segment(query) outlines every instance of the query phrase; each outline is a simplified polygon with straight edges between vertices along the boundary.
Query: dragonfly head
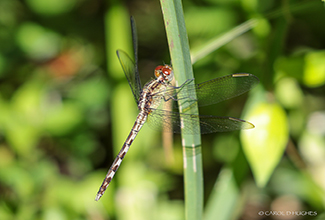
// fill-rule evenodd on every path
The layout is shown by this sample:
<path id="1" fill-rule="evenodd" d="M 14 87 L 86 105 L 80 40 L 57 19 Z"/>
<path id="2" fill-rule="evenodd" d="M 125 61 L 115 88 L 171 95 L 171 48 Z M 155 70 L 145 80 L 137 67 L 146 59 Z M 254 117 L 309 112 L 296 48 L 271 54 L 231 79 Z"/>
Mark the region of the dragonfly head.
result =
<path id="1" fill-rule="evenodd" d="M 168 65 L 164 65 L 164 66 L 161 65 L 156 67 L 154 73 L 156 78 L 162 77 L 164 81 L 170 81 L 168 82 L 172 81 L 173 77 L 173 71 L 172 67 Z"/>

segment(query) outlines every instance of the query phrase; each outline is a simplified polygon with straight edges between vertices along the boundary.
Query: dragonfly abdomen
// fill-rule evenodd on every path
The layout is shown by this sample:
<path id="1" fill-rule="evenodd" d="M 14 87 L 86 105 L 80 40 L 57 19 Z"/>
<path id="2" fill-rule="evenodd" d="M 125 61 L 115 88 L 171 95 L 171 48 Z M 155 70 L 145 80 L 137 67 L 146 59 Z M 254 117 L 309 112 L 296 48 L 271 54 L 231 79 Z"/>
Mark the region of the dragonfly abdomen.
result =
<path id="1" fill-rule="evenodd" d="M 133 126 L 130 132 L 128 137 L 122 147 L 120 151 L 112 164 L 100 188 L 95 199 L 97 201 L 100 199 L 106 190 L 114 176 L 119 167 L 120 167 L 121 163 L 129 149 L 132 143 L 145 122 L 147 118 L 147 114 L 145 112 L 141 111 L 138 115 L 136 121 Z"/>

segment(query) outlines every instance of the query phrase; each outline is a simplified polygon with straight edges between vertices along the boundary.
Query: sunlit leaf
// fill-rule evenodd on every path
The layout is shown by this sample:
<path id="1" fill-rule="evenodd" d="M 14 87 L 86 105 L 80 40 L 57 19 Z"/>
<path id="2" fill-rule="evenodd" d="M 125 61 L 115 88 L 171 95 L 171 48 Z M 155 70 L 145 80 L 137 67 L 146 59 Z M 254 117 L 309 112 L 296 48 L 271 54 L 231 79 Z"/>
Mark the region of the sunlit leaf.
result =
<path id="1" fill-rule="evenodd" d="M 276 83 L 275 92 L 277 98 L 281 103 L 281 104 L 287 108 L 296 108 L 300 106 L 303 101 L 303 93 L 297 82 L 298 81 L 291 77 L 287 77 L 281 79 Z"/>
<path id="2" fill-rule="evenodd" d="M 314 52 L 308 53 L 305 57 L 305 64 L 303 82 L 304 82 L 306 86 L 313 87 L 317 87 L 323 85 L 324 85 L 325 81 L 325 51 L 316 51 L 318 52 Z"/>
<path id="3" fill-rule="evenodd" d="M 255 19 L 257 20 L 257 25 L 253 28 L 254 34 L 255 32 L 258 36 L 263 37 L 264 37 L 268 36 L 271 30 L 270 24 L 267 19 L 260 17 Z"/>
<path id="4" fill-rule="evenodd" d="M 241 138 L 243 145 L 244 152 L 248 160 L 258 186 L 262 187 L 266 184 L 275 168 L 280 160 L 285 149 L 288 138 L 288 131 L 287 118 L 285 113 L 281 106 L 276 103 L 263 103 L 263 102 L 255 105 L 248 114 L 245 119 L 254 123 L 256 127 L 254 129 L 241 132 Z"/>

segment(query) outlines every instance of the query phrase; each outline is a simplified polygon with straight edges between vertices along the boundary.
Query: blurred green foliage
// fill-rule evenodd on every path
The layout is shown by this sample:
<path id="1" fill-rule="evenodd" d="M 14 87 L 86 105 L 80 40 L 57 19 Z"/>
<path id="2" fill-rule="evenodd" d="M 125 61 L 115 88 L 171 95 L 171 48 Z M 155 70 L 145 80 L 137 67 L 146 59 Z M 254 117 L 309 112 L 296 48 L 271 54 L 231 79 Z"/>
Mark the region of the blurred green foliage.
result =
<path id="1" fill-rule="evenodd" d="M 99 0 L 53 0 L 49 1 L 33 0 L 0 0 L 0 219 L 43 219 L 47 220 L 88 219 L 184 219 L 183 204 L 182 157 L 180 136 L 175 136 L 172 155 L 167 155 L 162 146 L 166 138 L 144 126 L 132 146 L 123 164 L 100 202 L 94 202 L 95 195 L 113 159 L 125 140 L 134 122 L 137 111 L 132 95 L 115 54 L 116 49 L 132 51 L 128 9 L 137 21 L 139 44 L 139 65 L 143 83 L 152 77 L 153 68 L 163 61 L 169 64 L 168 46 L 158 1 L 126 1 L 122 4 Z M 222 115 L 240 117 L 255 124 L 256 129 L 239 133 L 207 135 L 203 137 L 203 152 L 206 211 L 206 219 L 271 219 L 272 216 L 258 215 L 258 211 L 316 211 L 318 216 L 290 216 L 294 219 L 320 219 L 325 207 L 325 65 L 325 30 L 322 25 L 325 20 L 324 2 L 292 0 L 277 1 L 237 0 L 232 1 L 214 0 L 199 1 L 184 1 L 184 12 L 191 47 L 198 50 L 211 39 L 217 37 L 250 19 L 256 19 L 257 23 L 252 29 L 196 62 L 194 66 L 195 79 L 197 83 L 221 76 L 238 72 L 247 72 L 258 76 L 261 81 L 260 86 L 249 93 L 221 104 L 200 109 L 201 114 Z"/>

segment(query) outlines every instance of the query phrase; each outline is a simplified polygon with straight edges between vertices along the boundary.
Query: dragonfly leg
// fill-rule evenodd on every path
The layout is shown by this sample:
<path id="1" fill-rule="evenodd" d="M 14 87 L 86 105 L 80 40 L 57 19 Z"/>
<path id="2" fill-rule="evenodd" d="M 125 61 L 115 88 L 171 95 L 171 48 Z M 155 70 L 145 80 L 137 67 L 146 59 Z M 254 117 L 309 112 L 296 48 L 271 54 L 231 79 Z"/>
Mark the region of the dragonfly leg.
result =
<path id="1" fill-rule="evenodd" d="M 176 96 L 183 90 L 181 89 L 183 89 L 188 85 L 189 85 L 194 81 L 194 77 L 193 79 L 187 79 L 183 84 L 178 87 L 173 87 L 175 90 L 175 94 L 171 95 L 167 96 L 169 97 L 164 96 L 164 101 L 168 101 L 172 99 L 172 100 L 177 101 L 179 101 L 183 99 L 193 99 L 190 101 L 197 101 L 197 100 L 191 97 L 180 97 L 180 98 Z"/>
<path id="2" fill-rule="evenodd" d="M 191 84 L 189 83 L 194 82 L 194 78 L 190 79 L 187 79 L 183 84 L 178 87 L 175 87 L 175 88 L 180 90 L 184 88 L 185 86 Z"/>

